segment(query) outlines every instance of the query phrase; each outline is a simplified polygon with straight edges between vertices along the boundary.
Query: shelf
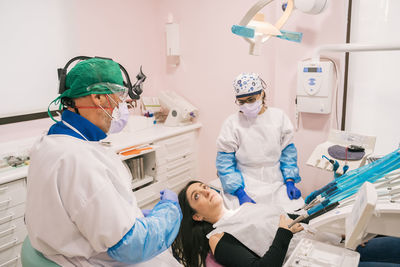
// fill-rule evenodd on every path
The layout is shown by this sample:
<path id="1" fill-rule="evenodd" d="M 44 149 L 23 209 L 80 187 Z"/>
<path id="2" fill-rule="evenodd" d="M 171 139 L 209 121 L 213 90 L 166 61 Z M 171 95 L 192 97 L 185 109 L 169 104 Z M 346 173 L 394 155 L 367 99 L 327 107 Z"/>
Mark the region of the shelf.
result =
<path id="1" fill-rule="evenodd" d="M 120 154 L 119 153 L 119 158 L 120 156 L 121 160 L 125 160 L 129 159 L 143 155 L 153 152 L 156 150 L 156 146 L 155 148 L 152 144 L 152 146 L 148 146 L 152 148 L 150 149 L 140 151 L 136 154 L 133 154 L 125 156 Z"/>
<path id="2" fill-rule="evenodd" d="M 154 181 L 154 177 L 147 175 L 144 176 L 146 177 L 138 181 L 132 182 L 132 190 L 136 190 L 135 189 L 140 187 L 146 184 L 150 183 Z"/>

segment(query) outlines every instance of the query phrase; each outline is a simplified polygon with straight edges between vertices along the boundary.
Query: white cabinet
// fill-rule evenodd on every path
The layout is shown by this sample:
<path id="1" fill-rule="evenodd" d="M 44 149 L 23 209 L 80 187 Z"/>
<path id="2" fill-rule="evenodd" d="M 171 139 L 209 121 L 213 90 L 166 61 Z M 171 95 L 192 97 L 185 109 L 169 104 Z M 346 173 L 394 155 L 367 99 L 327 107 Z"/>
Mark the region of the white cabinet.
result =
<path id="1" fill-rule="evenodd" d="M 137 181 L 133 181 L 134 192 L 138 202 L 138 205 L 142 208 L 150 208 L 160 199 L 160 190 L 167 188 L 177 192 L 191 179 L 197 175 L 197 133 L 196 128 L 187 132 L 160 137 L 154 136 L 153 140 L 148 140 L 148 143 L 137 145 L 140 146 L 150 145 L 153 149 L 149 151 L 145 151 L 141 154 L 121 158 L 126 164 L 134 176 L 136 170 L 132 168 L 130 162 L 140 157 L 143 157 L 143 166 L 144 172 L 143 179 Z"/>
<path id="2" fill-rule="evenodd" d="M 24 222 L 24 218 L 26 194 L 26 180 L 24 178 L 1 184 L 0 185 L 0 267 L 5 266 L 21 266 L 20 258 L 20 254 L 22 243 L 27 234 L 27 231 Z"/>

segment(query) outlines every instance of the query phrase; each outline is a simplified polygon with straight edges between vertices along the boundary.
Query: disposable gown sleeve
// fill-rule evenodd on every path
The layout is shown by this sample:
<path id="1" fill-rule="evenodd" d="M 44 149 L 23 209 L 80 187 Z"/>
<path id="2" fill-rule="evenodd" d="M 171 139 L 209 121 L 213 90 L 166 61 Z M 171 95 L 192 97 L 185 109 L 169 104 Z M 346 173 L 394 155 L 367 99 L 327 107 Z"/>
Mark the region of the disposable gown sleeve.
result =
<path id="1" fill-rule="evenodd" d="M 281 148 L 282 150 L 280 160 L 280 167 L 284 181 L 285 183 L 289 179 L 293 179 L 294 183 L 297 183 L 301 181 L 301 179 L 299 175 L 299 171 L 297 163 L 297 151 L 295 146 L 293 143 L 294 128 L 288 116 L 282 111 L 281 122 Z"/>
<path id="2" fill-rule="evenodd" d="M 178 233 L 182 216 L 182 214 L 178 203 L 167 200 L 162 200 L 156 205 L 148 216 L 143 218 L 137 218 L 133 226 L 117 244 L 110 248 L 109 248 L 107 252 L 110 257 L 118 261 L 132 264 L 146 261 L 156 256 L 167 249 L 172 244 Z"/>
<path id="3" fill-rule="evenodd" d="M 235 152 L 230 153 L 222 152 L 217 152 L 216 164 L 217 172 L 222 184 L 224 191 L 232 194 L 240 188 L 244 189 L 244 182 L 243 177 L 240 171 L 235 167 L 237 166 L 236 161 Z"/>
<path id="4" fill-rule="evenodd" d="M 292 142 L 281 152 L 280 163 L 280 168 L 285 182 L 289 179 L 293 179 L 294 183 L 297 183 L 301 181 L 301 177 L 299 175 L 299 169 L 297 163 L 297 151 L 295 146 Z"/>

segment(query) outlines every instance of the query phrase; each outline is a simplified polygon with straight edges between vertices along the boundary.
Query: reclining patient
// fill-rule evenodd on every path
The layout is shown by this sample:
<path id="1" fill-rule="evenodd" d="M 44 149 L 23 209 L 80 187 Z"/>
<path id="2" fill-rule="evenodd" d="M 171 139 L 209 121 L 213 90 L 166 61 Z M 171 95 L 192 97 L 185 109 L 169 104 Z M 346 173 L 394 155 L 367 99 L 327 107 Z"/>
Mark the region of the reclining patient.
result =
<path id="1" fill-rule="evenodd" d="M 211 250 L 217 262 L 225 266 L 281 266 L 284 260 L 290 241 L 295 233 L 300 231 L 304 228 L 299 224 L 295 224 L 290 230 L 287 225 L 293 221 L 284 215 L 280 216 L 276 209 L 261 217 L 266 218 L 264 231 L 255 229 L 255 225 L 243 224 L 238 223 L 237 219 L 252 215 L 255 204 L 249 203 L 242 205 L 240 209 L 233 211 L 225 209 L 222 198 L 217 192 L 201 182 L 191 181 L 179 194 L 179 202 L 181 206 L 183 217 L 180 230 L 177 238 L 172 246 L 174 254 L 185 266 L 204 266 L 205 260 L 211 248 Z M 270 247 L 258 248 L 255 245 L 264 238 L 266 245 L 270 244 Z M 257 218 L 248 218 L 249 222 L 257 220 Z M 263 231 L 261 236 L 256 234 Z M 257 254 L 252 250 L 257 250 Z"/>
<path id="2" fill-rule="evenodd" d="M 172 246 L 173 254 L 185 267 L 194 267 L 207 266 L 215 260 L 209 255 L 210 251 L 218 263 L 226 267 L 235 266 L 282 266 L 286 256 L 290 255 L 300 239 L 305 237 L 331 243 L 339 243 L 341 238 L 329 235 L 302 232 L 303 226 L 295 223 L 291 228 L 287 227 L 292 221 L 281 208 L 264 205 L 247 203 L 234 210 L 226 209 L 220 194 L 203 183 L 198 181 L 191 181 L 183 188 L 178 197 L 182 211 L 183 217 L 178 235 Z M 400 257 L 398 249 L 400 245 L 400 239 L 384 237 L 389 239 L 376 238 L 368 243 L 365 248 L 360 248 L 361 260 L 365 259 L 372 262 L 376 261 L 380 262 L 378 266 L 397 266 L 384 261 L 399 263 Z M 375 239 L 383 241 L 375 245 Z M 392 251 L 395 246 L 397 251 Z M 372 265 L 363 265 L 359 266 L 374 266 Z M 371 247 L 369 243 L 373 243 Z"/>

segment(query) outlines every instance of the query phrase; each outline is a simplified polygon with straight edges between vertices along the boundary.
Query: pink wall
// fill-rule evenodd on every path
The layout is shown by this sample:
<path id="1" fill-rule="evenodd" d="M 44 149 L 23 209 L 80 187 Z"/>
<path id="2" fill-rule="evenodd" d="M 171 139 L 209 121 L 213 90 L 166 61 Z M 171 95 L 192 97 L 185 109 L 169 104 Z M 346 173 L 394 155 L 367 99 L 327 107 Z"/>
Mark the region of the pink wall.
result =
<path id="1" fill-rule="evenodd" d="M 175 0 L 163 1 L 160 10 L 160 16 L 165 22 L 168 12 L 172 13 L 180 27 L 182 57 L 180 67 L 166 67 L 165 55 L 162 59 L 165 67 L 164 89 L 175 90 L 186 98 L 200 109 L 200 121 L 203 125 L 200 136 L 200 178 L 207 180 L 216 179 L 215 158 L 216 153 L 215 142 L 222 123 L 227 116 L 237 110 L 234 100 L 232 82 L 236 75 L 241 72 L 259 72 L 267 82 L 268 88 L 269 103 L 286 111 L 294 123 L 297 65 L 297 61 L 310 57 L 313 51 L 317 46 L 328 43 L 345 43 L 347 16 L 347 1 L 329 1 L 330 5 L 321 15 L 309 15 L 295 10 L 283 29 L 303 32 L 303 40 L 300 44 L 273 38 L 263 45 L 260 57 L 248 55 L 248 44 L 244 40 L 230 32 L 231 25 L 238 23 L 251 6 L 247 1 L 235 0 L 213 1 L 209 0 L 199 1 L 194 6 L 193 1 Z M 299 165 L 303 181 L 300 185 L 304 195 L 326 183 L 333 175 L 304 164 L 317 144 L 326 141 L 330 127 L 330 115 L 323 115 L 306 114 L 301 116 L 302 121 L 299 130 L 294 137 L 299 153 Z M 280 8 L 280 1 L 276 1 L 262 10 L 268 21 L 274 22 L 282 12 Z M 339 63 L 343 62 L 344 57 L 339 54 L 326 54 Z"/>
<path id="2" fill-rule="evenodd" d="M 161 23 L 165 23 L 169 12 L 173 14 L 175 22 L 179 23 L 181 39 L 180 43 L 181 49 L 181 64 L 177 67 L 168 66 L 164 55 L 163 62 L 165 68 L 164 87 L 159 89 L 174 90 L 183 96 L 199 109 L 200 113 L 199 120 L 203 125 L 200 135 L 200 158 L 199 165 L 200 169 L 199 178 L 208 181 L 216 178 L 215 160 L 216 152 L 215 142 L 222 123 L 227 116 L 237 110 L 232 85 L 234 79 L 240 72 L 258 72 L 268 79 L 273 79 L 275 71 L 274 65 L 275 59 L 275 49 L 270 46 L 262 46 L 262 57 L 248 56 L 248 44 L 241 38 L 232 34 L 230 30 L 231 26 L 238 23 L 249 7 L 248 3 L 238 0 L 213 1 L 211 0 L 197 1 L 195 6 L 192 1 L 173 0 L 161 2 L 165 5 L 161 9 L 160 17 L 165 19 Z M 266 14 L 274 18 L 272 9 Z"/>
<path id="3" fill-rule="evenodd" d="M 284 26 L 289 30 L 303 32 L 303 39 L 300 45 L 290 42 L 274 41 L 280 43 L 279 47 L 276 51 L 276 59 L 275 63 L 276 73 L 274 83 L 276 89 L 273 100 L 273 105 L 281 108 L 285 110 L 295 124 L 295 107 L 294 103 L 296 94 L 297 72 L 297 62 L 311 57 L 315 48 L 321 45 L 346 42 L 347 12 L 348 5 L 347 1 L 328 1 L 329 5 L 325 11 L 318 15 L 311 15 L 305 14 L 299 11 L 294 12 L 287 24 Z M 325 171 L 306 165 L 306 162 L 314 149 L 317 145 L 326 141 L 328 136 L 331 125 L 335 126 L 333 114 L 327 115 L 310 114 L 304 113 L 300 114 L 300 124 L 295 136 L 295 143 L 298 149 L 298 156 L 300 171 L 303 181 L 300 185 L 304 196 L 316 188 L 318 188 L 327 183 L 332 177 L 332 173 Z M 331 58 L 338 64 L 341 79 L 339 85 L 339 100 L 342 96 L 344 61 L 344 53 L 322 53 L 322 55 Z M 340 110 L 342 105 L 340 100 L 338 104 Z M 339 119 L 342 114 L 339 112 Z"/>
<path id="4" fill-rule="evenodd" d="M 74 39 L 78 41 L 77 46 L 77 50 L 81 54 L 94 56 L 96 55 L 110 57 L 117 61 L 125 67 L 130 75 L 132 82 L 135 82 L 135 77 L 138 72 L 141 65 L 143 66 L 143 71 L 148 77 L 145 84 L 146 88 L 146 94 L 155 94 L 159 87 L 160 76 L 164 75 L 164 70 L 160 60 L 164 57 L 164 49 L 163 28 L 160 27 L 159 19 L 157 15 L 158 5 L 158 0 L 115 0 L 111 1 L 105 0 L 75 0 L 71 2 L 70 18 L 72 23 L 76 29 Z"/>
<path id="5" fill-rule="evenodd" d="M 215 143 L 222 123 L 227 116 L 237 110 L 234 100 L 232 81 L 241 72 L 258 72 L 268 83 L 268 103 L 285 110 L 294 123 L 294 106 L 297 64 L 299 60 L 310 57 L 313 50 L 320 44 L 345 42 L 347 10 L 347 1 L 329 1 L 330 6 L 322 14 L 315 16 L 295 11 L 284 28 L 290 30 L 304 32 L 303 41 L 299 44 L 278 39 L 270 40 L 262 46 L 261 56 L 249 56 L 248 51 L 248 44 L 241 38 L 232 34 L 230 29 L 233 24 L 237 24 L 253 3 L 241 0 L 205 0 L 201 1 L 185 0 L 117 0 L 113 1 L 99 0 L 73 1 L 66 4 L 66 14 L 71 23 L 70 27 L 75 28 L 74 35 L 69 37 L 75 41 L 76 54 L 89 55 L 99 55 L 111 57 L 125 66 L 133 80 L 141 64 L 148 78 L 146 82 L 144 95 L 153 96 L 161 90 L 174 90 L 186 98 L 200 110 L 200 121 L 203 125 L 200 134 L 199 178 L 207 181 L 216 178 L 215 159 L 216 152 Z M 312 115 L 303 115 L 299 131 L 295 134 L 295 142 L 299 151 L 299 164 L 303 181 L 300 186 L 304 195 L 326 183 L 331 175 L 304 164 L 316 145 L 326 140 L 330 123 L 330 115 Z M 165 26 L 169 12 L 180 27 L 181 64 L 175 67 L 168 65 L 165 49 Z M 21 129 L 21 124 L 0 126 L 1 135 L 0 142 L 23 137 L 12 133 Z M 281 13 L 279 1 L 275 1 L 263 10 L 268 21 L 274 22 Z M 338 54 L 330 54 L 340 64 L 343 71 L 343 56 Z M 39 129 L 32 133 L 26 132 L 26 135 L 35 134 Z"/>

